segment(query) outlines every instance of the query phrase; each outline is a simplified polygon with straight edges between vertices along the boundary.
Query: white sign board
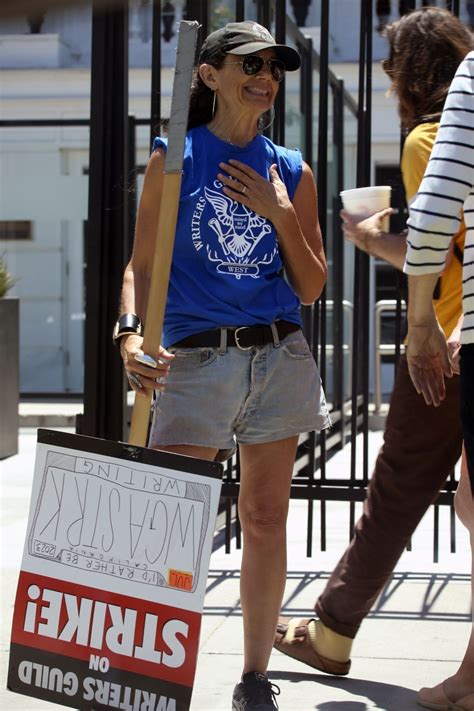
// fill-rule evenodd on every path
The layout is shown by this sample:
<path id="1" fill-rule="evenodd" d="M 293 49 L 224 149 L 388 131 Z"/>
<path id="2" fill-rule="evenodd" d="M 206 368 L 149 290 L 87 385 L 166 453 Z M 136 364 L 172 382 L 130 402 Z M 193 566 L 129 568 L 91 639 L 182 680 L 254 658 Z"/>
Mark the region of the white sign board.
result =
<path id="1" fill-rule="evenodd" d="M 189 708 L 196 665 L 201 617 L 221 485 L 222 466 L 212 462 L 59 432 L 39 430 L 30 513 L 13 620 L 8 687 L 14 691 L 78 709 L 114 708 L 129 711 L 185 711 Z"/>

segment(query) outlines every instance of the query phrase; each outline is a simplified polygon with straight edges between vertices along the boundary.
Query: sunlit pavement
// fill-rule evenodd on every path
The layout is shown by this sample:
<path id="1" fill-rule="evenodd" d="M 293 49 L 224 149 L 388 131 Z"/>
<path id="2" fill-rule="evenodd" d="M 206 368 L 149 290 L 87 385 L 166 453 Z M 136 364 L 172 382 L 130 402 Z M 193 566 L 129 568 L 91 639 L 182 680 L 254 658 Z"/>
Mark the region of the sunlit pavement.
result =
<path id="1" fill-rule="evenodd" d="M 390 711 L 409 711 L 416 709 L 415 694 L 419 687 L 436 683 L 455 671 L 465 649 L 471 626 L 470 573 L 470 554 L 467 534 L 460 524 L 456 524 L 456 553 L 450 552 L 448 507 L 440 507 L 440 561 L 433 564 L 433 510 L 428 512 L 412 540 L 412 551 L 404 553 L 392 579 L 362 627 L 354 646 L 350 677 L 339 678 L 313 673 L 311 669 L 276 652 L 271 656 L 270 679 L 282 689 L 278 701 L 281 710 L 360 711 L 379 709 Z M 212 556 L 202 625 L 201 646 L 191 711 L 230 711 L 233 685 L 239 680 L 242 666 L 242 637 L 239 604 L 239 576 L 240 554 L 233 545 L 230 555 L 220 546 Z M 65 708 L 6 691 L 6 680 L 10 630 L 14 598 L 26 527 L 36 444 L 36 429 L 21 429 L 19 454 L 0 462 L 1 524 L 1 672 L 0 708 L 21 710 Z M 291 616 L 308 616 L 331 571 L 349 540 L 349 503 L 327 503 L 327 552 L 320 552 L 319 523 L 319 503 L 314 504 L 315 519 L 312 558 L 306 558 L 306 534 L 307 502 L 295 501 L 291 503 L 288 528 L 289 570 L 284 602 L 284 614 Z M 349 466 L 349 447 L 328 462 L 328 477 L 345 475 Z M 370 462 L 374 459 L 381 442 L 381 432 L 370 432 L 369 436 Z"/>

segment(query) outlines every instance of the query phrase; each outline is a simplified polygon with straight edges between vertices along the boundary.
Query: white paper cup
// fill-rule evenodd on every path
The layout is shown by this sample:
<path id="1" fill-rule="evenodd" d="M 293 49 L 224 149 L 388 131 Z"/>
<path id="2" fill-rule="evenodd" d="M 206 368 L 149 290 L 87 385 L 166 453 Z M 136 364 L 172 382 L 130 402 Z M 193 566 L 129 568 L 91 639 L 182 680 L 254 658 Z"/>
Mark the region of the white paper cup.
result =
<path id="1" fill-rule="evenodd" d="M 340 194 L 344 208 L 349 214 L 363 219 L 383 209 L 390 207 L 391 195 L 391 186 L 371 186 L 341 191 Z M 382 221 L 382 227 L 383 231 L 389 231 L 389 221 L 390 217 L 389 215 Z"/>

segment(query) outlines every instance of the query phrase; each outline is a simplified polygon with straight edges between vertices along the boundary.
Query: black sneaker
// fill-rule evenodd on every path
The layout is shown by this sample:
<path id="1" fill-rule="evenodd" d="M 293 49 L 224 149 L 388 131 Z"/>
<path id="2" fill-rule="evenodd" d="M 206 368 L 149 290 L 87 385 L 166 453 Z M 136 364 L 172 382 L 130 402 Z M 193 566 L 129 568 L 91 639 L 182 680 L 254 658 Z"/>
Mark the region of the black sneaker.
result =
<path id="1" fill-rule="evenodd" d="M 248 672 L 242 677 L 242 682 L 236 685 L 234 689 L 232 703 L 232 711 L 275 711 L 278 707 L 275 697 L 281 693 L 279 687 L 269 681 L 267 676 L 259 672 Z"/>

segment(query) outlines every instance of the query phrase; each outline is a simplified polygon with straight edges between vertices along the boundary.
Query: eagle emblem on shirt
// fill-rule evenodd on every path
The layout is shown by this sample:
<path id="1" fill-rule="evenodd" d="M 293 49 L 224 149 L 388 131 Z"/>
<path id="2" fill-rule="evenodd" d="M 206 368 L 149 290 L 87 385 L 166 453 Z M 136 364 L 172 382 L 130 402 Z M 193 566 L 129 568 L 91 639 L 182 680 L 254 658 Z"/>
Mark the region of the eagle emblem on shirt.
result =
<path id="1" fill-rule="evenodd" d="M 232 255 L 240 261 L 249 258 L 257 245 L 264 236 L 270 234 L 272 229 L 267 219 L 257 214 L 243 205 L 217 191 L 205 187 L 204 191 L 207 199 L 214 209 L 215 216 L 208 220 L 208 224 L 217 236 L 219 244 L 226 257 Z"/>

